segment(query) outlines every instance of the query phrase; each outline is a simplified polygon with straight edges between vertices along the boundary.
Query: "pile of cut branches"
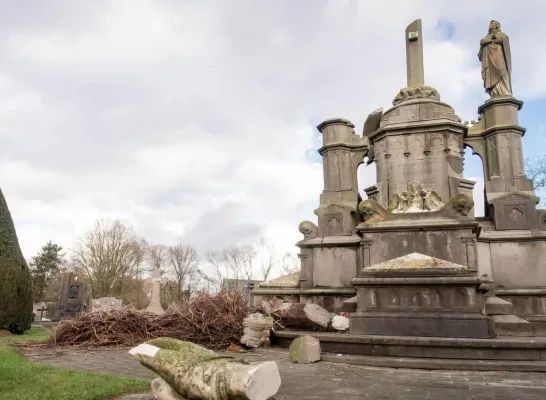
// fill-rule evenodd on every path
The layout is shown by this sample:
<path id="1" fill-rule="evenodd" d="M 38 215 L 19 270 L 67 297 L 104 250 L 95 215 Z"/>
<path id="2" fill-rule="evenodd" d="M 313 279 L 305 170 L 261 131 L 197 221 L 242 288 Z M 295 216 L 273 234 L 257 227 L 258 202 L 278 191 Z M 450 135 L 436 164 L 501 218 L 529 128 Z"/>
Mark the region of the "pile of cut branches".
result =
<path id="1" fill-rule="evenodd" d="M 248 315 L 248 308 L 244 296 L 240 293 L 221 293 L 216 295 L 202 294 L 191 300 L 172 307 L 165 313 L 161 315 L 127 308 L 105 311 L 84 313 L 74 318 L 62 320 L 58 326 L 50 343 L 56 345 L 127 346 L 134 346 L 155 337 L 169 337 L 193 342 L 215 350 L 228 348 L 233 343 L 238 343 L 243 333 L 243 319 Z"/>

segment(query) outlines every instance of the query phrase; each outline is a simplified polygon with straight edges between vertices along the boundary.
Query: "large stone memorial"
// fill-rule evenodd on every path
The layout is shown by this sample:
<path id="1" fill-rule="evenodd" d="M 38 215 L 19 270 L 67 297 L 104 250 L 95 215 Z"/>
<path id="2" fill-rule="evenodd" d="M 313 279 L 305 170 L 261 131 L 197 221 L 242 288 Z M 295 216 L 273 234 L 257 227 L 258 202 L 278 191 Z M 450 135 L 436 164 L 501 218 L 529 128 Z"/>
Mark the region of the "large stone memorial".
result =
<path id="1" fill-rule="evenodd" d="M 425 84 L 422 21 L 416 20 L 405 30 L 407 83 L 394 98 L 392 108 L 374 110 L 366 119 L 362 135 L 355 134 L 351 121 L 340 118 L 325 121 L 317 126 L 323 137 L 323 145 L 318 151 L 323 157 L 324 187 L 317 210 L 318 224 L 306 220 L 298 227 L 304 238 L 296 244 L 300 248 L 301 271 L 296 280 L 265 282 L 253 291 L 257 302 L 269 297 L 289 297 L 290 301 L 318 303 L 332 312 L 351 311 L 349 334 L 317 333 L 324 351 L 368 355 L 367 362 L 377 365 L 426 366 L 422 358 L 450 359 L 437 367 L 496 368 L 546 371 L 546 339 L 538 337 L 546 334 L 546 210 L 537 210 L 538 199 L 531 181 L 525 174 L 521 139 L 526 131 L 517 121 L 523 103 L 513 97 L 511 52 L 508 35 L 501 31 L 499 21 L 491 21 L 486 35 L 479 43 L 478 59 L 481 63 L 484 88 L 490 99 L 478 108 L 478 123 L 463 123 L 453 108 L 441 98 L 438 90 Z M 463 177 L 465 147 L 482 157 L 485 182 L 485 217 L 474 218 L 473 181 Z M 367 197 L 362 199 L 357 180 L 357 168 L 365 159 L 376 166 L 377 183 L 363 190 Z M 275 331 L 276 342 L 285 345 L 303 332 Z M 378 361 L 379 355 L 392 357 L 387 361 Z M 508 341 L 503 336 L 515 337 Z"/>
<path id="2" fill-rule="evenodd" d="M 77 275 L 73 273 L 66 273 L 68 274 L 63 274 L 61 288 L 58 305 L 57 306 L 58 317 L 62 318 L 62 317 L 76 314 L 77 313 L 85 311 L 86 288 L 85 284 L 81 282 Z"/>

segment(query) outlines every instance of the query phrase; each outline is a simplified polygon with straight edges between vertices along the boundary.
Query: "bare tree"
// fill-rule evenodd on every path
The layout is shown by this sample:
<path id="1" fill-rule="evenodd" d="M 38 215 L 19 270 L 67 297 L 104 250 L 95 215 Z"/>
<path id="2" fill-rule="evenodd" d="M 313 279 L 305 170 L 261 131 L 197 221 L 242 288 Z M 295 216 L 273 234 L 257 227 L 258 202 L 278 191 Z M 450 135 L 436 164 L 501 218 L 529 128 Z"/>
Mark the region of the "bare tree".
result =
<path id="1" fill-rule="evenodd" d="M 195 287 L 199 278 L 197 274 L 199 262 L 198 252 L 193 246 L 180 244 L 168 248 L 168 264 L 166 268 L 166 276 L 170 281 L 169 289 L 171 302 L 183 301 L 191 292 Z"/>
<path id="2" fill-rule="evenodd" d="M 260 266 L 264 281 L 268 281 L 267 280 L 270 274 L 277 261 L 277 256 L 274 244 L 268 242 L 263 238 L 259 242 L 260 258 Z"/>
<path id="3" fill-rule="evenodd" d="M 113 221 L 105 220 L 100 220 L 95 223 L 94 227 L 81 238 L 77 240 L 72 251 L 72 261 L 76 270 L 84 276 L 89 287 L 92 297 L 103 297 L 111 295 L 119 295 L 121 291 L 124 277 L 129 275 L 135 261 L 133 252 L 135 240 L 135 235 L 132 228 L 118 220 Z"/>
<path id="4" fill-rule="evenodd" d="M 296 254 L 289 252 L 284 253 L 284 254 L 282 258 L 281 269 L 282 274 L 285 275 L 293 274 L 300 271 L 300 265 L 298 257 Z"/>
<path id="5" fill-rule="evenodd" d="M 138 239 L 135 239 L 131 245 L 131 268 L 128 274 L 130 279 L 128 279 L 129 287 L 125 286 L 126 291 L 123 295 L 124 300 L 134 305 L 138 309 L 143 308 L 148 302 L 145 285 L 143 281 L 143 275 L 147 270 L 147 263 L 148 259 L 149 245 L 143 237 Z"/>
<path id="6" fill-rule="evenodd" d="M 164 245 L 159 244 L 157 245 L 149 245 L 148 250 L 148 263 L 152 271 L 158 269 L 163 272 L 167 266 L 169 262 L 169 251 L 168 247 Z"/>
<path id="7" fill-rule="evenodd" d="M 229 268 L 234 274 L 234 279 L 242 279 L 251 280 L 253 276 L 253 263 L 256 256 L 256 251 L 253 245 L 245 245 L 237 246 L 233 245 L 223 250 L 225 259 Z"/>
<path id="8" fill-rule="evenodd" d="M 538 157 L 532 157 L 526 158 L 525 163 L 525 168 L 528 178 L 532 180 L 535 191 L 536 190 L 546 189 L 546 156 L 540 156 Z"/>
<path id="9" fill-rule="evenodd" d="M 229 268 L 226 259 L 224 251 L 210 251 L 205 254 L 205 259 L 212 267 L 213 277 L 214 283 L 216 290 L 220 290 L 222 285 L 223 280 L 229 278 Z"/>

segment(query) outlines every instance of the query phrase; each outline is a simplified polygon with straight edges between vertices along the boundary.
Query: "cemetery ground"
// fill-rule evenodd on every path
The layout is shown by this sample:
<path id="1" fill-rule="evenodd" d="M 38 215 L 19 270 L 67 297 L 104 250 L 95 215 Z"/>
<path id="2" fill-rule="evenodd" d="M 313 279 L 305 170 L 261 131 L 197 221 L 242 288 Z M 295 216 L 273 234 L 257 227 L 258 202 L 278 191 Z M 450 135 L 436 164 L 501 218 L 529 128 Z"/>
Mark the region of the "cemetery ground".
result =
<path id="1" fill-rule="evenodd" d="M 250 352 L 228 354 L 251 361 L 275 360 L 279 366 L 282 382 L 279 392 L 274 396 L 274 400 L 311 400 L 328 399 L 359 400 L 363 399 L 386 400 L 416 400 L 427 399 L 458 400 L 462 399 L 485 400 L 536 400 L 546 398 L 546 374 L 517 372 L 434 371 L 367 367 L 354 365 L 324 362 L 309 364 L 291 364 L 285 350 L 269 348 Z M 142 366 L 130 355 L 126 347 L 85 348 L 32 346 L 32 343 L 48 338 L 41 328 L 34 328 L 24 336 L 0 338 L 0 399 L 82 399 L 151 400 L 149 385 L 156 375 Z M 122 396 L 121 393 L 141 393 Z M 16 344 L 16 348 L 8 346 Z"/>
<path id="2" fill-rule="evenodd" d="M 149 382 L 144 380 L 106 375 L 94 372 L 77 371 L 69 367 L 65 369 L 52 366 L 45 366 L 36 364 L 29 361 L 19 352 L 25 347 L 50 338 L 50 331 L 40 327 L 34 327 L 22 335 L 1 335 L 0 340 L 0 400 L 39 400 L 72 400 L 76 399 L 89 400 L 109 399 L 125 393 L 144 392 L 148 390 Z"/>

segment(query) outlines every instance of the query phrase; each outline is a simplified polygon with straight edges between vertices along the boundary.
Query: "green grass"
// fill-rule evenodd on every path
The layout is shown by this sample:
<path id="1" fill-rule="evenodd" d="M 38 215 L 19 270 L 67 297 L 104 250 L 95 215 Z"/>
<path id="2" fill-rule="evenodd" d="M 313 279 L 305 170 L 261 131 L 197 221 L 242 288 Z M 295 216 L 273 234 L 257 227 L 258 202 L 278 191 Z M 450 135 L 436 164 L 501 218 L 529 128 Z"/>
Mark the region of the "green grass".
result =
<path id="1" fill-rule="evenodd" d="M 149 382 L 138 379 L 132 379 L 95 373 L 73 371 L 37 365 L 29 362 L 9 345 L 34 343 L 45 340 L 50 336 L 50 332 L 40 328 L 33 328 L 22 335 L 14 335 L 0 338 L 0 400 L 94 400 L 109 399 L 115 396 L 128 393 L 143 393 L 149 391 Z"/>
<path id="2" fill-rule="evenodd" d="M 22 345 L 41 342 L 46 340 L 50 338 L 52 333 L 48 330 L 44 328 L 38 327 L 32 327 L 30 330 L 21 335 L 12 335 L 0 337 L 0 346 L 10 344 L 17 344 Z"/>

